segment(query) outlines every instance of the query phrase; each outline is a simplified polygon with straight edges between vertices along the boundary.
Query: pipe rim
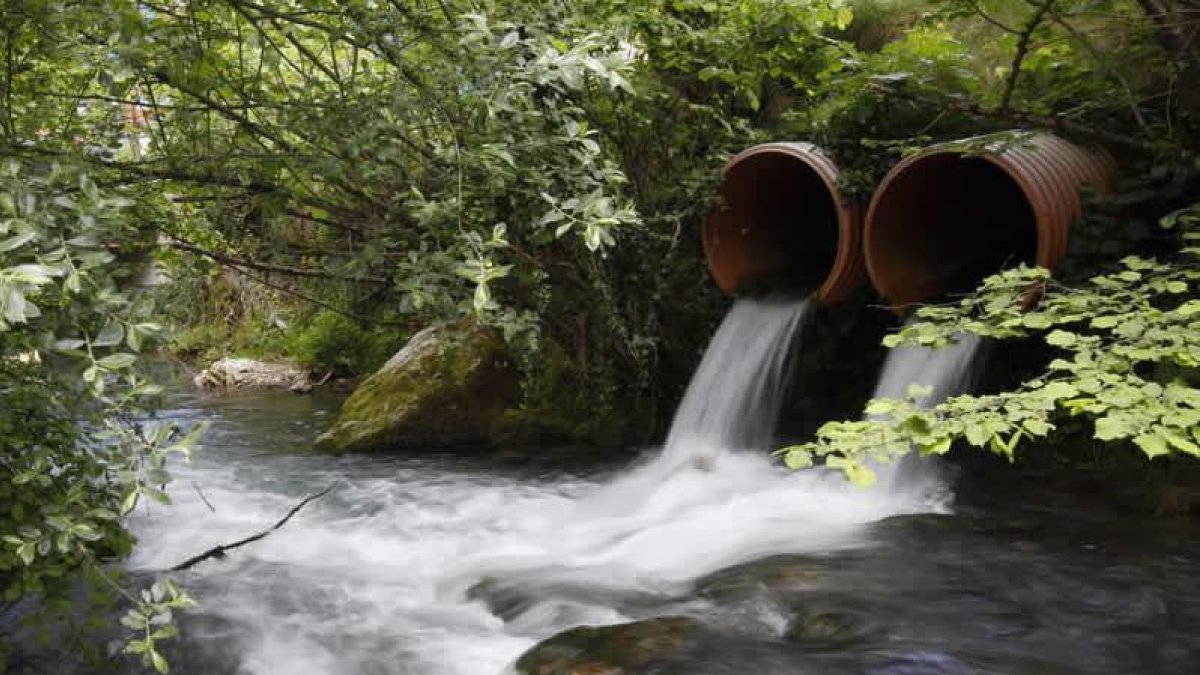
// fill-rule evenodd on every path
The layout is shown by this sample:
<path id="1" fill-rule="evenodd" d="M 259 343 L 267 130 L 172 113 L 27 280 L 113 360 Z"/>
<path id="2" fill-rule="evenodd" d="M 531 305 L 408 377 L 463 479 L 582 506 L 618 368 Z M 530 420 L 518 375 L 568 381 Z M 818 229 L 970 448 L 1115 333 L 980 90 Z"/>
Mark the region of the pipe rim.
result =
<path id="1" fill-rule="evenodd" d="M 869 202 L 862 231 L 862 250 L 866 273 L 873 287 L 890 301 L 892 293 L 881 282 L 879 251 L 869 244 L 877 227 L 878 210 L 888 191 L 902 174 L 919 163 L 947 157 L 981 159 L 999 168 L 1020 190 L 1033 213 L 1037 240 L 1034 263 L 1051 270 L 1067 255 L 1070 236 L 1069 229 L 1072 221 L 1081 215 L 1082 205 L 1078 196 L 1078 188 L 1089 184 L 1103 193 L 1110 189 L 1111 177 L 1115 164 L 1111 156 L 1101 148 L 1082 148 L 1052 134 L 1027 131 L 1033 147 L 1017 146 L 994 153 L 969 154 L 965 151 L 948 148 L 945 144 L 932 146 L 895 164 L 878 184 Z M 1063 190 L 1063 181 L 1055 177 L 1075 174 L 1077 186 L 1068 193 Z M 895 310 L 902 312 L 928 298 L 918 298 L 904 303 L 896 303 Z M 987 137 L 981 136 L 956 142 L 979 140 Z"/>
<path id="2" fill-rule="evenodd" d="M 771 142 L 753 146 L 738 153 L 727 161 L 720 171 L 720 181 L 723 186 L 729 173 L 747 160 L 760 155 L 780 154 L 795 159 L 816 174 L 826 189 L 836 214 L 836 242 L 834 256 L 827 274 L 812 296 L 818 306 L 832 305 L 846 300 L 865 279 L 866 273 L 862 263 L 862 210 L 857 204 L 845 200 L 838 186 L 839 169 L 818 146 L 807 142 Z M 715 276 L 712 258 L 715 245 L 708 222 L 714 212 L 710 211 L 702 228 L 702 242 L 705 258 L 714 280 L 724 293 L 730 294 L 733 290 L 725 288 Z"/>

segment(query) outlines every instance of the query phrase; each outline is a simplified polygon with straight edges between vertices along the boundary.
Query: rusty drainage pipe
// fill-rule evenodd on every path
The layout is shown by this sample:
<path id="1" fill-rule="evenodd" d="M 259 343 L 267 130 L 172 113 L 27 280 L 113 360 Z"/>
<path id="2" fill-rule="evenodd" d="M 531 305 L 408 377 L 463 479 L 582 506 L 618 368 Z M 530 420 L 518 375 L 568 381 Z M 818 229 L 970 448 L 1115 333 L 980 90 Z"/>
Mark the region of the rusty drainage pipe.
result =
<path id="1" fill-rule="evenodd" d="M 720 190 L 723 202 L 710 212 L 703 225 L 703 246 L 709 269 L 718 287 L 727 294 L 741 294 L 784 288 L 812 291 L 818 304 L 829 305 L 846 299 L 865 279 L 861 256 L 861 210 L 843 199 L 837 187 L 838 169 L 817 147 L 806 143 L 770 143 L 749 148 L 729 160 L 722 171 Z"/>
<path id="2" fill-rule="evenodd" d="M 1049 134 L 1032 134 L 1025 140 L 981 154 L 967 154 L 960 144 L 936 146 L 900 162 L 885 176 L 871 199 L 865 223 L 863 245 L 868 276 L 878 292 L 899 308 L 951 293 L 971 291 L 985 275 L 1022 262 L 1052 268 L 1067 254 L 1070 225 L 1081 213 L 1080 188 L 1086 185 L 1101 193 L 1110 189 L 1115 163 L 1103 150 L 1082 148 Z"/>

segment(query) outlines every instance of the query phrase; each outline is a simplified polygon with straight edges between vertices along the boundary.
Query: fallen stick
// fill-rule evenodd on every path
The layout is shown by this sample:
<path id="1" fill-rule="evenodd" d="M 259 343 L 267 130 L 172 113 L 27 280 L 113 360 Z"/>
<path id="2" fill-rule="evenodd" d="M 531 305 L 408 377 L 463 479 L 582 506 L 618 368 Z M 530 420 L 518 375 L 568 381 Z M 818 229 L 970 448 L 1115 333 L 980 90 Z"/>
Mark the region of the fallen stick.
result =
<path id="1" fill-rule="evenodd" d="M 295 506 L 281 519 L 271 527 L 256 534 L 232 543 L 217 546 L 210 549 L 170 568 L 170 571 L 179 571 L 186 570 L 210 558 L 222 558 L 230 551 L 262 539 L 283 526 L 305 506 L 309 503 L 326 495 L 334 489 L 336 482 L 318 493 L 312 494 L 306 497 Z"/>

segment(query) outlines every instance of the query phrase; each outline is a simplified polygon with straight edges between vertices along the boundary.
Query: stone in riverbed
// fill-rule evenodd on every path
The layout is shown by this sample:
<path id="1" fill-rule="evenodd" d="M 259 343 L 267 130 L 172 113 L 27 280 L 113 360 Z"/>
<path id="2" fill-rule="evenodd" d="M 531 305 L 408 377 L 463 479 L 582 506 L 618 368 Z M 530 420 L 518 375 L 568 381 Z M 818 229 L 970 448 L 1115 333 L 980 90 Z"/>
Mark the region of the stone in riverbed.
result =
<path id="1" fill-rule="evenodd" d="M 658 668 L 681 665 L 696 647 L 701 625 L 697 620 L 687 617 L 663 617 L 613 626 L 574 628 L 558 634 L 539 643 L 517 659 L 514 669 L 522 675 L 575 675 L 581 673 L 592 675 L 631 675 L 635 673 L 659 672 Z"/>
<path id="2" fill-rule="evenodd" d="M 193 378 L 194 386 L 203 389 L 292 389 L 305 386 L 309 381 L 308 372 L 291 364 L 260 361 L 254 359 L 226 357 L 219 360 L 207 367 Z"/>
<path id="3" fill-rule="evenodd" d="M 506 345 L 498 331 L 470 319 L 454 323 L 439 323 L 420 331 L 378 371 L 361 383 L 343 405 L 333 426 L 316 440 L 316 448 L 329 451 L 366 451 L 405 447 L 441 447 L 492 442 L 502 422 L 504 411 L 516 401 L 518 379 L 508 363 Z"/>

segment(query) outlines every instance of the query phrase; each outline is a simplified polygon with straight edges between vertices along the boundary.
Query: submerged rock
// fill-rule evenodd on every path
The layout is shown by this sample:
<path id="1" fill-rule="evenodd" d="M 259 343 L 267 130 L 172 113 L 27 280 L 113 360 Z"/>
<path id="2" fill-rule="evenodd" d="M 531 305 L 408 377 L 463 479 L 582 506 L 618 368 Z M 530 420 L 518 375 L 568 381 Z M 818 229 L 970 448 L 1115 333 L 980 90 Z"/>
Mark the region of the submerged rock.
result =
<path id="1" fill-rule="evenodd" d="M 591 675 L 630 675 L 634 673 L 656 671 L 657 667 L 680 662 L 696 648 L 698 635 L 702 628 L 700 621 L 686 617 L 664 617 L 613 626 L 574 628 L 550 637 L 531 648 L 516 661 L 515 670 L 523 675 L 574 675 L 582 672 Z"/>
<path id="2" fill-rule="evenodd" d="M 805 594 L 818 587 L 826 573 L 826 567 L 818 559 L 796 555 L 776 555 L 725 568 L 700 579 L 696 582 L 695 591 L 698 596 L 723 604 L 729 604 L 764 595 L 786 599 Z"/>
<path id="3" fill-rule="evenodd" d="M 286 389 L 293 390 L 307 386 L 309 382 L 308 372 L 292 364 L 260 361 L 252 359 L 227 357 L 223 358 L 207 367 L 193 378 L 194 385 L 202 389 Z"/>
<path id="4" fill-rule="evenodd" d="M 420 331 L 378 371 L 361 383 L 343 405 L 333 426 L 316 440 L 317 449 L 332 451 L 367 451 L 409 446 L 442 447 L 455 445 L 488 443 L 493 440 L 506 408 L 515 402 L 518 380 L 507 362 L 506 344 L 498 331 L 470 320 L 451 324 L 439 323 Z"/>

